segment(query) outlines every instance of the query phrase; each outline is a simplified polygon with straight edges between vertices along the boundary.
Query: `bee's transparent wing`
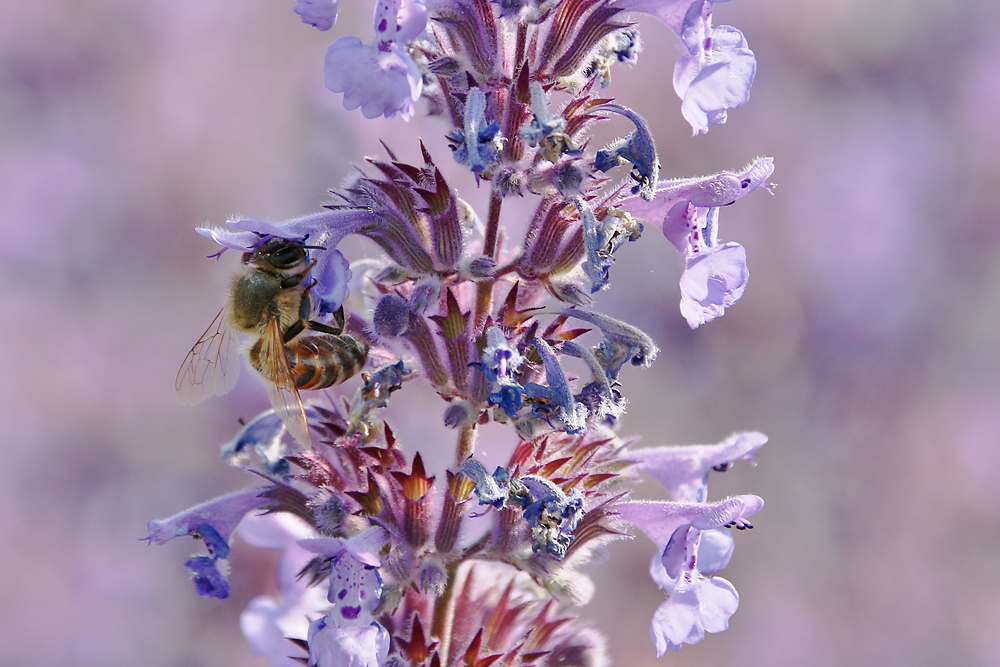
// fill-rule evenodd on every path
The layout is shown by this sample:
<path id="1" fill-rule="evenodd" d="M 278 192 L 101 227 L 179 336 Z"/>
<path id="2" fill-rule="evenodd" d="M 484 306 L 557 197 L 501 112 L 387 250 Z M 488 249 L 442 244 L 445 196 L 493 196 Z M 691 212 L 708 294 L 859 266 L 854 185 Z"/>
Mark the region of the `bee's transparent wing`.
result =
<path id="1" fill-rule="evenodd" d="M 234 388 L 240 372 L 239 351 L 239 342 L 226 321 L 225 307 L 223 308 L 187 354 L 178 372 L 175 383 L 175 391 L 178 402 L 185 405 L 197 404 L 212 396 L 226 394 Z"/>
<path id="2" fill-rule="evenodd" d="M 311 441 L 305 409 L 291 372 L 285 352 L 283 337 L 278 319 L 272 318 L 268 324 L 266 332 L 262 340 L 259 360 L 262 367 L 268 371 L 271 377 L 266 377 L 266 386 L 271 405 L 284 422 L 287 430 L 297 442 L 307 448 L 311 447 Z"/>

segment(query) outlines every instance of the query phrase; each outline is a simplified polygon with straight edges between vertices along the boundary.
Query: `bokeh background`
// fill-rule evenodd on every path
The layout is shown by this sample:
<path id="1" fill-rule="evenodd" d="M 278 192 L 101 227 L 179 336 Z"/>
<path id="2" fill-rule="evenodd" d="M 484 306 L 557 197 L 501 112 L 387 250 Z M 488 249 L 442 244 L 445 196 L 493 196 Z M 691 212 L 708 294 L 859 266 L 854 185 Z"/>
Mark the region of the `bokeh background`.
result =
<path id="1" fill-rule="evenodd" d="M 652 548 L 643 538 L 610 547 L 610 560 L 592 568 L 599 588 L 585 611 L 607 635 L 617 665 L 1000 665 L 1000 136 L 1000 4 L 994 0 L 801 3 L 790 0 L 741 0 L 716 6 L 716 24 L 736 24 L 747 36 L 760 64 L 751 102 L 705 136 L 692 138 L 668 83 L 677 45 L 665 26 L 643 22 L 645 49 L 635 70 L 615 69 L 611 92 L 651 120 L 666 176 L 687 176 L 740 167 L 758 154 L 775 156 L 777 194 L 757 193 L 722 212 L 722 236 L 747 246 L 752 277 L 744 298 L 723 318 L 691 333 L 678 311 L 679 258 L 655 233 L 619 251 L 611 292 L 601 293 L 596 308 L 635 322 L 664 348 L 651 370 L 629 370 L 624 382 L 631 404 L 621 431 L 651 445 L 715 442 L 737 429 L 759 429 L 771 436 L 755 469 L 745 465 L 713 478 L 710 495 L 757 492 L 767 503 L 725 574 L 743 598 L 729 631 L 656 662 L 646 627 L 662 596 L 645 574 Z M 291 0 L 56 0 L 4 3 L 0 35 L 0 383 L 0 665 L 258 666 L 238 631 L 238 614 L 251 598 L 270 589 L 273 555 L 236 545 L 229 602 L 196 598 L 182 568 L 190 542 L 146 548 L 144 523 L 249 483 L 218 460 L 218 446 L 266 402 L 258 384 L 246 380 L 233 394 L 190 409 L 175 405 L 172 384 L 178 364 L 222 303 L 235 257 L 205 260 L 214 248 L 191 227 L 239 213 L 276 221 L 313 211 L 357 159 L 376 152 L 382 136 L 404 157 L 417 157 L 416 136 L 424 137 L 443 165 L 449 162 L 441 125 L 432 119 L 365 121 L 322 88 L 321 62 L 327 45 L 339 34 L 370 35 L 370 2 L 343 0 L 341 22 L 328 34 L 299 24 Z M 436 423 L 421 424 L 406 407 L 426 405 L 415 387 L 392 422 L 406 443 L 450 448 L 450 436 Z M 467 174 L 453 181 L 475 204 L 483 201 Z"/>

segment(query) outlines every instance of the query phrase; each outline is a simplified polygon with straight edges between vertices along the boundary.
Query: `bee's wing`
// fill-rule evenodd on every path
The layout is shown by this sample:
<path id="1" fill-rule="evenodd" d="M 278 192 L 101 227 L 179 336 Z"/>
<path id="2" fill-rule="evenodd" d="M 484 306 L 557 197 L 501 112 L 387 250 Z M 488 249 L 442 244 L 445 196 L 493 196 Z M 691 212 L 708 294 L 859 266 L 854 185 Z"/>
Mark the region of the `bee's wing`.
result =
<path id="1" fill-rule="evenodd" d="M 265 383 L 272 407 L 284 422 L 288 432 L 293 436 L 295 440 L 307 448 L 311 447 L 311 442 L 305 410 L 289 366 L 279 320 L 274 318 L 269 320 L 265 334 L 261 340 L 261 347 L 259 360 L 262 367 L 269 370 L 272 377 Z"/>
<path id="2" fill-rule="evenodd" d="M 234 388 L 240 372 L 239 353 L 239 343 L 227 321 L 224 307 L 187 354 L 178 372 L 175 382 L 176 397 L 179 403 L 186 405 L 196 404 L 212 396 L 226 394 Z"/>

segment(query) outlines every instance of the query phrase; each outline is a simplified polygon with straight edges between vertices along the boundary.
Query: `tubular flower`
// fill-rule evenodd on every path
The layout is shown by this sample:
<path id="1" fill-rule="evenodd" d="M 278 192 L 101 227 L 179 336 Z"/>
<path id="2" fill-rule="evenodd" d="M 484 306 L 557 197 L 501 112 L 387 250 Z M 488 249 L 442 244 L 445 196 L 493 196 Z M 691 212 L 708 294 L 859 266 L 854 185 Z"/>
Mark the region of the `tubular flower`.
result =
<path id="1" fill-rule="evenodd" d="M 149 521 L 147 525 L 148 534 L 147 541 L 161 545 L 176 537 L 187 535 L 203 540 L 210 556 L 193 556 L 184 565 L 192 574 L 198 594 L 203 597 L 228 598 L 230 590 L 224 574 L 219 570 L 219 561 L 226 559 L 230 553 L 229 538 L 239 522 L 251 511 L 264 507 L 271 501 L 263 494 L 267 487 L 240 492 L 209 501 L 166 519 Z"/>
<path id="2" fill-rule="evenodd" d="M 372 43 L 364 43 L 355 36 L 340 37 L 327 50 L 324 70 L 325 84 L 330 91 L 344 94 L 344 105 L 349 111 L 360 107 L 365 118 L 375 118 L 383 115 L 388 119 L 399 113 L 404 120 L 411 119 L 422 90 L 422 77 L 419 69 L 405 49 L 405 45 L 417 37 L 424 29 L 427 19 L 427 8 L 418 0 L 380 0 L 376 4 L 374 23 L 376 36 Z"/>
<path id="3" fill-rule="evenodd" d="M 720 632 L 728 628 L 728 620 L 738 607 L 739 597 L 734 587 L 727 581 L 718 577 L 705 579 L 703 574 L 717 571 L 727 563 L 732 549 L 718 548 L 718 540 L 712 537 L 705 555 L 707 563 L 703 571 L 699 570 L 701 536 L 706 532 L 734 526 L 742 530 L 753 526 L 745 519 L 760 510 L 764 502 L 757 496 L 743 495 L 712 503 L 637 502 L 620 504 L 618 508 L 619 515 L 644 531 L 661 551 L 651 566 L 651 577 L 670 597 L 655 611 L 650 627 L 650 634 L 660 658 L 668 650 L 679 650 L 682 643 L 693 644 L 702 641 L 705 632 Z"/>
<path id="4" fill-rule="evenodd" d="M 727 121 L 727 109 L 740 107 L 747 102 L 756 71 L 756 60 L 742 33 L 731 26 L 712 27 L 713 0 L 617 0 L 613 5 L 619 9 L 648 13 L 654 15 L 671 28 L 680 37 L 684 51 L 675 64 L 673 79 L 674 89 L 682 101 L 682 114 L 692 127 L 694 134 L 707 132 L 710 124 L 722 125 Z"/>
<path id="5" fill-rule="evenodd" d="M 692 329 L 720 316 L 742 296 L 749 277 L 745 250 L 736 242 L 719 244 L 718 239 L 718 217 L 720 207 L 732 204 L 760 186 L 769 191 L 773 188 L 766 181 L 773 171 L 773 159 L 759 158 L 740 172 L 724 172 L 699 178 L 659 182 L 652 199 L 631 198 L 619 204 L 622 209 L 661 228 L 665 236 L 685 257 L 685 270 L 680 280 L 681 292 L 681 311 Z"/>
<path id="6" fill-rule="evenodd" d="M 307 632 L 310 649 L 308 664 L 320 667 L 382 667 L 388 655 L 389 633 L 373 619 L 372 613 L 377 607 L 382 595 L 382 580 L 378 573 L 379 559 L 377 553 L 388 536 L 382 528 L 372 528 L 348 541 L 338 538 L 319 538 L 300 540 L 299 545 L 312 552 L 320 554 L 329 564 L 329 590 L 327 598 L 334 606 L 327 615 L 312 622 Z"/>

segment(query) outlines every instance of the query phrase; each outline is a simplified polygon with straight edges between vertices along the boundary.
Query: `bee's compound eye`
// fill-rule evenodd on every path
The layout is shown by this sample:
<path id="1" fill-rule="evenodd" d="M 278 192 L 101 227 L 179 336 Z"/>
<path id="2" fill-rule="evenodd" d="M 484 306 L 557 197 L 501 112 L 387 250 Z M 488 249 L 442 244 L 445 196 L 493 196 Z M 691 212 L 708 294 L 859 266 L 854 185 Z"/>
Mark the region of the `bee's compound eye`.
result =
<path id="1" fill-rule="evenodd" d="M 306 257 L 306 252 L 301 245 L 289 245 L 276 249 L 269 260 L 276 268 L 283 269 L 291 268 L 303 262 Z"/>

